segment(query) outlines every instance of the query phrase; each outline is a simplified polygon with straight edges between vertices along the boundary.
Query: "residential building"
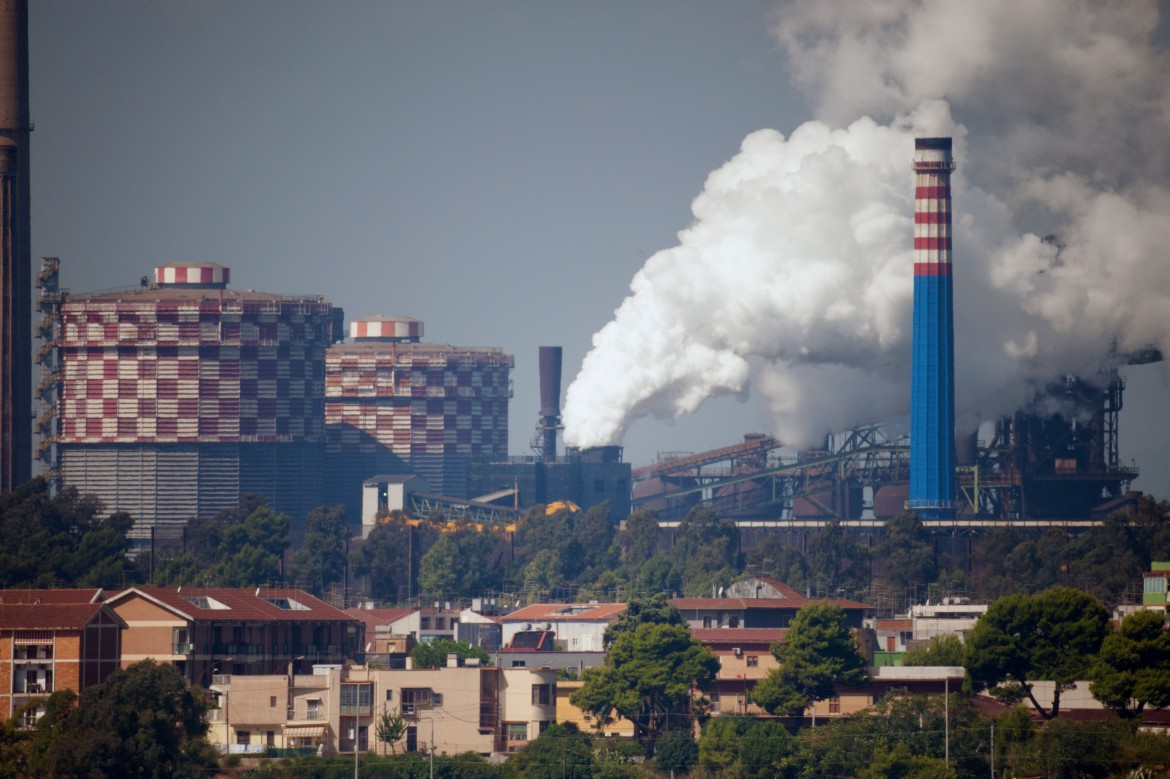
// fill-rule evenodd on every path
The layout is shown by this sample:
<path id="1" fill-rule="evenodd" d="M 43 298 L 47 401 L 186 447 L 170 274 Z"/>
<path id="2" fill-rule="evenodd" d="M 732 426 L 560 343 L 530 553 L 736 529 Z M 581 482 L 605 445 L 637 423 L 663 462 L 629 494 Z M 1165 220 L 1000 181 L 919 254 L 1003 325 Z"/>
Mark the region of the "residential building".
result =
<path id="1" fill-rule="evenodd" d="M 913 620 L 907 617 L 898 617 L 890 619 L 872 619 L 875 638 L 874 666 L 900 665 L 902 661 L 902 656 L 909 648 L 913 638 Z"/>
<path id="2" fill-rule="evenodd" d="M 1155 561 L 1151 563 L 1151 571 L 1143 573 L 1143 590 L 1142 605 L 1147 608 L 1155 608 L 1166 612 L 1169 603 L 1167 582 L 1170 578 L 1170 562 Z"/>
<path id="3" fill-rule="evenodd" d="M 909 615 L 912 622 L 912 640 L 916 646 L 920 641 L 924 646 L 931 638 L 947 635 L 955 635 L 963 639 L 988 608 L 988 604 L 973 603 L 966 597 L 945 597 L 938 603 L 917 604 L 910 606 Z"/>
<path id="4" fill-rule="evenodd" d="M 384 711 L 399 711 L 408 723 L 408 730 L 394 751 L 419 751 L 433 747 L 440 753 L 455 754 L 470 751 L 485 755 L 515 751 L 556 721 L 557 684 L 555 671 L 536 669 L 502 669 L 470 663 L 462 665 L 452 656 L 446 667 L 435 669 L 374 669 L 367 667 L 318 667 L 313 675 L 217 676 L 212 689 L 220 705 L 210 713 L 210 738 L 221 750 L 235 753 L 262 752 L 270 748 L 318 750 L 324 754 L 389 751 L 389 745 L 376 742 L 376 722 Z"/>
<path id="5" fill-rule="evenodd" d="M 503 646 L 510 646 L 516 633 L 531 631 L 553 631 L 556 635 L 556 643 L 564 650 L 575 652 L 594 652 L 604 650 L 604 633 L 607 627 L 619 618 L 626 608 L 626 603 L 543 603 L 530 605 L 501 618 Z"/>
<path id="6" fill-rule="evenodd" d="M 634 737 L 635 731 L 633 723 L 624 717 L 615 716 L 612 722 L 599 727 L 591 713 L 584 711 L 572 704 L 569 696 L 583 685 L 584 681 L 572 681 L 558 680 L 556 691 L 557 696 L 556 715 L 559 724 L 571 723 L 577 726 L 579 730 L 608 737 Z"/>
<path id="7" fill-rule="evenodd" d="M 668 601 L 678 609 L 692 629 L 786 628 L 800 609 L 812 603 L 825 603 L 839 606 L 845 611 L 847 624 L 853 628 L 861 628 L 865 616 L 874 610 L 872 606 L 847 599 L 813 599 L 805 597 L 787 585 L 769 579 L 753 578 L 734 584 L 721 597 L 703 598 L 679 598 Z"/>
<path id="8" fill-rule="evenodd" d="M 214 675 L 255 676 L 278 674 L 306 674 L 317 664 L 341 664 L 352 657 L 365 644 L 363 622 L 302 591 L 293 589 L 239 588 L 145 588 L 132 588 L 111 598 L 107 603 L 127 625 L 122 647 L 122 667 L 146 658 L 173 664 L 191 684 L 208 687 Z"/>
<path id="9" fill-rule="evenodd" d="M 779 665 L 770 650 L 773 644 L 783 641 L 786 630 L 777 628 L 701 628 L 691 630 L 692 637 L 713 652 L 720 661 L 720 668 L 713 686 L 700 692 L 711 702 L 711 714 L 748 714 L 750 709 L 759 714 L 750 703 L 750 692 L 756 683 Z"/>
<path id="10" fill-rule="evenodd" d="M 20 590 L 16 591 L 0 591 L 0 720 L 10 719 L 23 707 L 54 692 L 67 689 L 82 694 L 86 688 L 101 682 L 119 667 L 123 632 L 127 626 L 107 605 L 95 601 L 102 596 L 100 590 Z"/>

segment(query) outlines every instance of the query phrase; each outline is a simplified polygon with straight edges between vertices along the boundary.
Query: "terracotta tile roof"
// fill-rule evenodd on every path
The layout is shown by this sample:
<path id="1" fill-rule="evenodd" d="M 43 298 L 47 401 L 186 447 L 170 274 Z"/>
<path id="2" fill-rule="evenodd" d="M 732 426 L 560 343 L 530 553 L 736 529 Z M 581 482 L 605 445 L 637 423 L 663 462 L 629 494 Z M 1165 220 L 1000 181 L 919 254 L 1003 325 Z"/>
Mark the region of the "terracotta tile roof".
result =
<path id="1" fill-rule="evenodd" d="M 90 623 L 106 606 L 100 603 L 42 603 L 40 604 L 0 604 L 0 630 L 80 630 Z M 111 612 L 112 617 L 119 621 Z"/>
<path id="2" fill-rule="evenodd" d="M 16 604 L 21 603 L 66 603 L 70 604 L 97 603 L 105 600 L 106 596 L 104 590 L 97 588 L 85 589 L 6 589 L 0 590 L 0 603 Z"/>
<path id="3" fill-rule="evenodd" d="M 504 623 L 545 621 L 552 622 L 613 622 L 627 608 L 625 603 L 579 604 L 553 603 L 549 604 L 542 603 L 531 605 L 506 615 L 502 619 Z M 564 613 L 571 609 L 573 613 Z"/>
<path id="4" fill-rule="evenodd" d="M 704 644 L 741 643 L 746 645 L 753 644 L 761 644 L 767 646 L 782 640 L 787 632 L 786 628 L 692 628 L 691 633 L 692 637 Z"/>
<path id="5" fill-rule="evenodd" d="M 875 621 L 875 630 L 895 630 L 902 631 L 911 630 L 913 626 L 913 621 L 909 619 L 879 619 Z"/>
<path id="6" fill-rule="evenodd" d="M 144 587 L 130 589 L 111 598 L 109 604 L 115 605 L 131 597 L 141 597 L 161 605 L 193 620 L 206 621 L 295 621 L 358 621 L 357 619 L 301 590 L 274 588 L 164 588 Z M 306 608 L 282 608 L 271 601 L 292 600 Z M 215 607 L 216 602 L 227 608 Z"/>
<path id="7" fill-rule="evenodd" d="M 873 610 L 873 606 L 855 601 L 843 599 L 814 599 L 798 596 L 790 598 L 678 598 L 667 601 L 680 610 L 716 610 L 779 609 L 791 610 L 815 603 L 826 603 L 839 606 L 845 610 Z"/>
<path id="8" fill-rule="evenodd" d="M 377 627 L 389 625 L 420 610 L 413 608 L 394 608 L 372 609 L 349 608 L 344 612 L 352 617 L 360 620 L 365 624 L 367 637 L 374 637 Z"/>

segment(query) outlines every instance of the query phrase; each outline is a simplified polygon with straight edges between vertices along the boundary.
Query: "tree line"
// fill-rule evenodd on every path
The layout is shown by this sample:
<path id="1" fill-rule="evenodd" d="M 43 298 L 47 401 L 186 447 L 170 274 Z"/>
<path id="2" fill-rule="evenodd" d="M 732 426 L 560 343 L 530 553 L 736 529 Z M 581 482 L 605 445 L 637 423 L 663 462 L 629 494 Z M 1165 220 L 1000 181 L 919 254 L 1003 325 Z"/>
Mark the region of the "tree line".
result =
<path id="1" fill-rule="evenodd" d="M 38 479 L 0 496 L 0 584 L 9 587 L 123 587 L 137 584 L 248 587 L 285 583 L 325 597 L 345 585 L 349 594 L 387 604 L 414 599 L 455 600 L 502 592 L 517 600 L 580 599 L 627 600 L 659 593 L 694 596 L 708 594 L 750 575 L 774 578 L 815 597 L 848 597 L 896 611 L 933 593 L 961 593 L 987 601 L 1012 593 L 1036 594 L 1054 585 L 1076 586 L 1110 606 L 1126 600 L 1154 560 L 1170 559 L 1170 503 L 1142 497 L 1134 513 L 1109 515 L 1101 525 L 1075 534 L 1055 528 L 1037 535 L 1009 527 L 940 543 L 913 513 L 889 519 L 880 535 L 867 538 L 832 522 L 796 543 L 778 533 L 745 551 L 733 523 L 699 504 L 670 532 L 661 529 L 654 511 L 635 511 L 618 527 L 606 503 L 581 511 L 534 506 L 522 514 L 511 533 L 500 527 L 454 529 L 440 516 L 412 520 L 399 512 L 383 517 L 364 540 L 356 538 L 342 506 L 319 506 L 306 517 L 294 547 L 292 521 L 255 495 L 246 495 L 238 506 L 187 522 L 181 544 L 132 555 L 127 535 L 134 518 L 122 512 L 104 518 L 100 502 L 67 488 L 51 496 L 46 481 Z M 962 556 L 952 555 L 947 546 L 962 546 Z"/>

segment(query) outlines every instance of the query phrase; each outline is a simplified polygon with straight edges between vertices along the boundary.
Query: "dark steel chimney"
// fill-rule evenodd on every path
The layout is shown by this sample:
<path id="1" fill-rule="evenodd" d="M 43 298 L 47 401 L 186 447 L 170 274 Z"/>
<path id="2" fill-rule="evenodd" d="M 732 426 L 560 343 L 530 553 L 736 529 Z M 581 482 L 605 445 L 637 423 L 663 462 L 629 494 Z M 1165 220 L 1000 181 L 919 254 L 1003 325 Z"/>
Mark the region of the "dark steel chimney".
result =
<path id="1" fill-rule="evenodd" d="M 546 463 L 556 462 L 558 432 L 561 428 L 560 407 L 562 360 L 562 346 L 540 346 L 539 351 L 540 417 L 537 427 L 537 434 L 532 446 Z"/>
<path id="2" fill-rule="evenodd" d="M 31 478 L 32 452 L 32 333 L 29 156 L 30 121 L 29 116 L 28 0 L 0 0 L 0 491 L 8 491 Z"/>

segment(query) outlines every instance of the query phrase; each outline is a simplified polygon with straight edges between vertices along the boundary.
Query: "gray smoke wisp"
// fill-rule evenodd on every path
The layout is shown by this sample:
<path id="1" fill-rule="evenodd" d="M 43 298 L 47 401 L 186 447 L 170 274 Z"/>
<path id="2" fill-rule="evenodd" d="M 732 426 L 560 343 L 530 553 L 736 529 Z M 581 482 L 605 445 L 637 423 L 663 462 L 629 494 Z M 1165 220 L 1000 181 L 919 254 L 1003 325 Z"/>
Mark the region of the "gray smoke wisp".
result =
<path id="1" fill-rule="evenodd" d="M 710 175 L 693 204 L 694 223 L 679 233 L 678 245 L 652 255 L 632 281 L 630 294 L 599 333 L 567 395 L 563 416 L 569 445 L 592 446 L 619 442 L 633 420 L 648 415 L 673 419 L 696 410 L 708 398 L 757 390 L 769 401 L 775 434 L 791 445 L 808 445 L 828 433 L 871 421 L 901 422 L 907 415 L 912 291 L 913 138 L 926 135 L 953 135 L 959 168 L 953 178 L 958 402 L 961 425 L 1013 410 L 1028 400 L 1036 386 L 1067 374 L 1091 377 L 1107 362 L 1113 343 L 1123 351 L 1154 344 L 1170 352 L 1170 195 L 1164 139 L 1170 130 L 1167 48 L 1155 39 L 1159 23 L 1156 3 L 1101 4 L 1084 0 L 836 3 L 812 0 L 787 3 L 777 12 L 773 32 L 788 56 L 790 76 L 811 96 L 816 116 L 787 135 L 763 129 L 748 136 L 735 156 Z"/>

